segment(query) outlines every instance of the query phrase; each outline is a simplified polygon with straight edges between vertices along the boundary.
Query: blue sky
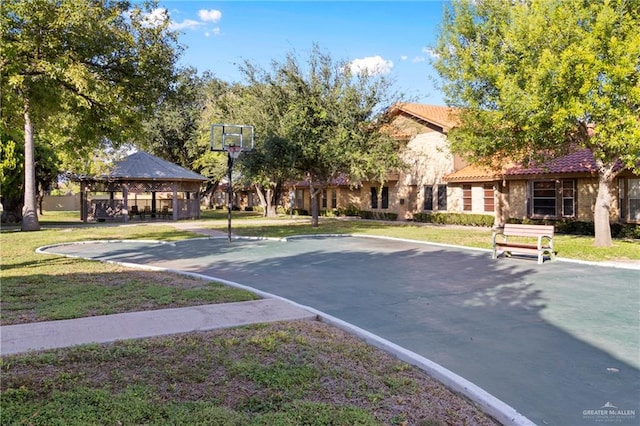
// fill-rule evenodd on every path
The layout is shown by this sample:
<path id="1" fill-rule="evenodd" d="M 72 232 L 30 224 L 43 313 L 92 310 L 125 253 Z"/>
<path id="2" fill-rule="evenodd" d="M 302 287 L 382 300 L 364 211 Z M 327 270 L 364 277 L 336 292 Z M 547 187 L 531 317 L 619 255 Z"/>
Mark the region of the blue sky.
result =
<path id="1" fill-rule="evenodd" d="M 435 42 L 445 0 L 422 1 L 192 1 L 184 0 L 160 1 L 159 6 L 168 12 L 173 28 L 181 32 L 180 41 L 186 48 L 180 64 L 194 66 L 201 72 L 209 70 L 216 77 L 229 82 L 243 82 L 237 66 L 245 60 L 269 70 L 271 60 L 283 61 L 287 53 L 294 52 L 304 61 L 315 43 L 335 60 L 346 60 L 365 67 L 372 67 L 396 80 L 396 88 L 422 103 L 444 105 L 442 97 L 431 78 L 437 76 L 430 64 L 429 47 Z"/>

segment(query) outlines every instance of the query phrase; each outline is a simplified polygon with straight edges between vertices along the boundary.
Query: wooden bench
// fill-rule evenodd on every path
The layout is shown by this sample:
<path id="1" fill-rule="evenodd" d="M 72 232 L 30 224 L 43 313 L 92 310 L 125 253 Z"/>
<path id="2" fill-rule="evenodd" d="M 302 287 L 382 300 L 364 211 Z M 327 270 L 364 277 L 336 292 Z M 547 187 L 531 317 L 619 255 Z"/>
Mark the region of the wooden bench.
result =
<path id="1" fill-rule="evenodd" d="M 533 225 L 511 224 L 505 224 L 503 229 L 495 231 L 492 236 L 493 254 L 493 259 L 498 258 L 498 252 L 501 251 L 508 257 L 512 253 L 535 254 L 538 258 L 538 264 L 544 263 L 544 256 L 548 255 L 551 261 L 554 261 L 556 253 L 553 246 L 554 225 Z M 520 238 L 516 241 L 509 241 L 508 237 L 520 237 L 537 238 L 537 244 L 520 241 L 527 238 Z"/>

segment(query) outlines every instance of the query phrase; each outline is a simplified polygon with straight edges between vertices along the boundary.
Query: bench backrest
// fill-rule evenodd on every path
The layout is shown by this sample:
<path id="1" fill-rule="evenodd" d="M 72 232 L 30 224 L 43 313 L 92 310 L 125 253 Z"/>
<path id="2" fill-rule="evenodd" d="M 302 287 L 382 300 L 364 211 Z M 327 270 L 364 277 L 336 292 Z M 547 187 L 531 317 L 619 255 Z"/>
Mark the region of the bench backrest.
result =
<path id="1" fill-rule="evenodd" d="M 541 235 L 546 236 L 554 236 L 554 225 L 534 225 L 512 224 L 505 224 L 503 234 L 509 236 L 526 236 L 537 237 Z"/>

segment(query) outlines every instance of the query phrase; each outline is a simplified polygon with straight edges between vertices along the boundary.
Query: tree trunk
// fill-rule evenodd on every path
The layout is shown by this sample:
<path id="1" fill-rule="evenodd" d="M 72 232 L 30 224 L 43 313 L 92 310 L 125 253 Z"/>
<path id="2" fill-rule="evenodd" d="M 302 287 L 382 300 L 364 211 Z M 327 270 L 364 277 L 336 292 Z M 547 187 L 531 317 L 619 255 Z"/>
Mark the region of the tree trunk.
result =
<path id="1" fill-rule="evenodd" d="M 594 245 L 600 247 L 608 247 L 612 246 L 612 242 L 610 220 L 610 212 L 612 200 L 612 194 L 613 180 L 615 176 L 612 170 L 613 166 L 606 166 L 598 164 L 599 171 L 598 176 L 598 191 L 594 208 L 594 216 L 595 238 Z"/>
<path id="2" fill-rule="evenodd" d="M 263 209 L 263 213 L 264 217 L 276 217 L 277 215 L 276 206 L 274 200 L 274 193 L 276 192 L 269 187 L 267 187 L 266 191 L 259 185 L 254 185 L 261 205 Z"/>
<path id="3" fill-rule="evenodd" d="M 321 191 L 319 189 L 315 189 L 313 185 L 313 179 L 311 178 L 309 179 L 310 197 L 311 223 L 312 227 L 319 227 L 319 216 L 318 195 Z"/>
<path id="4" fill-rule="evenodd" d="M 25 97 L 24 112 L 25 126 L 24 124 L 25 138 L 24 161 L 24 173 L 25 177 L 24 196 L 24 203 L 22 216 L 22 231 L 35 231 L 40 230 L 40 225 L 38 220 L 37 209 L 36 190 L 34 145 L 33 126 L 30 117 L 29 97 Z"/>

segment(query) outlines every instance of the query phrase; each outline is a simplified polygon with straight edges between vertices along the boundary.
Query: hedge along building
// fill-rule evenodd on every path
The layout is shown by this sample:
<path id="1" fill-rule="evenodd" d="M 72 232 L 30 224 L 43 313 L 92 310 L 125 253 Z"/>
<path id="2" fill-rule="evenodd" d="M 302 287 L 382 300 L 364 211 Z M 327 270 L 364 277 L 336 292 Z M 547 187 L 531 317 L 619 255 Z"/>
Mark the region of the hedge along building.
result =
<path id="1" fill-rule="evenodd" d="M 85 222 L 92 221 L 117 220 L 126 221 L 136 218 L 163 218 L 175 220 L 186 219 L 196 219 L 200 217 L 200 191 L 202 183 L 208 181 L 206 177 L 167 161 L 144 152 L 137 152 L 116 163 L 109 174 L 96 177 L 80 176 L 75 178 L 81 184 L 81 220 Z"/>

